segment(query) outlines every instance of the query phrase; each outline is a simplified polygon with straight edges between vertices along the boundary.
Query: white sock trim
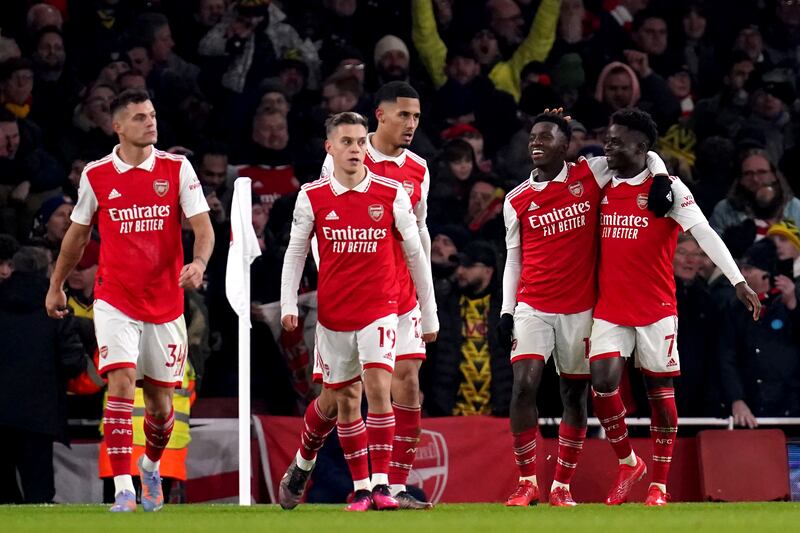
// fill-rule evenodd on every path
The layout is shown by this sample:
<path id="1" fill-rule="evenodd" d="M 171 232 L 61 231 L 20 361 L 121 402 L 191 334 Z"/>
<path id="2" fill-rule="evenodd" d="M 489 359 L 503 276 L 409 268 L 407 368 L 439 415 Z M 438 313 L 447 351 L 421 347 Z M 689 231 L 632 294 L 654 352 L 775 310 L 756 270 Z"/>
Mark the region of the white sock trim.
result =
<path id="1" fill-rule="evenodd" d="M 143 470 L 151 473 L 159 470 L 160 460 L 155 462 L 150 460 L 145 453 L 142 457 L 142 466 Z"/>
<path id="2" fill-rule="evenodd" d="M 538 487 L 537 480 L 537 476 L 535 475 L 531 475 L 533 476 L 521 476 L 519 477 L 519 481 L 530 481 L 533 485 Z"/>
<path id="3" fill-rule="evenodd" d="M 354 482 L 354 491 L 363 490 L 371 490 L 372 486 L 370 481 L 367 477 L 366 479 L 356 480 Z"/>
<path id="4" fill-rule="evenodd" d="M 666 484 L 656 483 L 652 482 L 654 483 L 650 483 L 649 487 L 657 486 L 662 492 L 666 494 Z"/>
<path id="5" fill-rule="evenodd" d="M 135 494 L 134 488 L 131 475 L 121 475 L 117 476 L 114 476 L 115 493 L 115 497 L 120 493 L 127 490 L 128 491 Z"/>
<path id="6" fill-rule="evenodd" d="M 628 457 L 619 460 L 619 464 L 624 464 L 630 466 L 636 466 L 637 462 L 637 456 L 636 458 L 635 452 L 632 451 L 630 455 Z"/>
<path id="7" fill-rule="evenodd" d="M 557 488 L 562 488 L 568 491 L 570 490 L 570 486 L 569 484 L 565 484 L 554 480 L 551 486 L 551 491 L 556 489 Z"/>
<path id="8" fill-rule="evenodd" d="M 301 456 L 299 449 L 296 454 L 296 463 L 299 468 L 307 472 L 311 470 L 314 466 L 316 461 L 316 457 L 311 460 L 307 460 Z"/>
<path id="9" fill-rule="evenodd" d="M 389 485 L 388 478 L 388 474 L 384 473 L 374 473 L 372 476 L 372 487 L 379 485 Z"/>
<path id="10" fill-rule="evenodd" d="M 394 484 L 390 485 L 390 490 L 393 497 L 400 493 L 401 492 L 403 492 L 407 490 L 406 485 L 402 484 Z"/>

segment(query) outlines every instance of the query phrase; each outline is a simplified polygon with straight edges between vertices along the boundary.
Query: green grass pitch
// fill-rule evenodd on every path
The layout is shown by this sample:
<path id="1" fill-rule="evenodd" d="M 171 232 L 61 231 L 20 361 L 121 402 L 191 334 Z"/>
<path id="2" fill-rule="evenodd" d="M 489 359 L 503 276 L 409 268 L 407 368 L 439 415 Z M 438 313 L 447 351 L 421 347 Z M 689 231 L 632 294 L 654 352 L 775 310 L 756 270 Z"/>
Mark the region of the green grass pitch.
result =
<path id="1" fill-rule="evenodd" d="M 289 512 L 272 505 L 259 505 L 245 509 L 234 505 L 173 505 L 156 514 L 146 514 L 139 508 L 135 514 L 122 515 L 109 513 L 106 506 L 92 505 L 20 506 L 0 506 L 0 531 L 7 533 L 43 532 L 50 533 L 88 533 L 92 532 L 123 533 L 199 533 L 203 532 L 226 533 L 270 532 L 356 533 L 361 532 L 375 533 L 468 532 L 523 532 L 544 531 L 549 533 L 601 531 L 606 532 L 640 532 L 651 533 L 661 531 L 723 532 L 799 531 L 800 525 L 800 503 L 749 503 L 745 504 L 677 503 L 663 509 L 650 509 L 636 503 L 612 508 L 603 505 L 585 504 L 573 509 L 557 509 L 542 505 L 530 508 L 506 508 L 500 504 L 457 504 L 441 505 L 430 511 L 371 512 L 362 514 L 346 513 L 339 505 L 306 505 Z"/>

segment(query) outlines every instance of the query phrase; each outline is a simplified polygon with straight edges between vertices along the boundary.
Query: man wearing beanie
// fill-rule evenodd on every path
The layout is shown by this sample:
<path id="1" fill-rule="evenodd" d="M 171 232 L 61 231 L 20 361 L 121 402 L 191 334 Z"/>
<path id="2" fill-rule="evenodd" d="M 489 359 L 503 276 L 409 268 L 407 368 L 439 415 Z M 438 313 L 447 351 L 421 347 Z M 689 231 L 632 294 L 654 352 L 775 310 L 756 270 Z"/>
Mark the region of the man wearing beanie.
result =
<path id="1" fill-rule="evenodd" d="M 376 43 L 374 50 L 374 64 L 377 74 L 379 86 L 392 81 L 409 81 L 409 67 L 410 57 L 408 47 L 400 38 L 393 35 L 386 35 Z"/>

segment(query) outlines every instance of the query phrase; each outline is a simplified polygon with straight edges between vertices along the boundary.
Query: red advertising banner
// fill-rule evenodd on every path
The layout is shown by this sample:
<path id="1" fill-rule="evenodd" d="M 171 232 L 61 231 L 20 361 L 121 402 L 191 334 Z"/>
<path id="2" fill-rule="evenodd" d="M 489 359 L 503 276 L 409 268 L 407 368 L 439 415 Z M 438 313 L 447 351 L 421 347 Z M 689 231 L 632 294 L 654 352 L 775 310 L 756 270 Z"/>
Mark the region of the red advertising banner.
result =
<path id="1" fill-rule="evenodd" d="M 423 419 L 423 432 L 409 483 L 420 487 L 433 502 L 503 502 L 514 489 L 518 476 L 511 447 L 512 441 L 508 419 L 477 416 Z M 571 487 L 577 502 L 602 502 L 616 475 L 617 461 L 608 442 L 600 439 L 587 439 Z M 275 494 L 280 479 L 297 450 L 302 423 L 302 418 L 264 416 L 255 418 L 265 436 L 267 457 L 262 459 L 270 495 Z M 694 438 L 678 439 L 672 464 L 669 487 L 674 501 L 700 501 L 697 452 Z M 542 439 L 538 442 L 537 473 L 543 501 L 547 498 L 557 458 L 557 439 Z M 633 439 L 634 450 L 650 465 L 650 439 Z M 647 479 L 635 486 L 630 498 L 632 502 L 644 500 L 648 484 Z"/>

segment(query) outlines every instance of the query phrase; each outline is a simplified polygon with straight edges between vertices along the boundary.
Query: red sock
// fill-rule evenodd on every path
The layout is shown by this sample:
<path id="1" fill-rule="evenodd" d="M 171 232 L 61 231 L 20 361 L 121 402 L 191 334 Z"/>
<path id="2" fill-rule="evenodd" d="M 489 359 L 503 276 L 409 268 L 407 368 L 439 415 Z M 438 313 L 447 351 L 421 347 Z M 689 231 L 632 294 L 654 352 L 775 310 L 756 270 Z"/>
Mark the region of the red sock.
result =
<path id="1" fill-rule="evenodd" d="M 363 419 L 360 418 L 352 422 L 343 423 L 339 422 L 337 425 L 340 442 L 353 480 L 360 480 L 369 479 L 368 450 L 368 443 L 367 434 Z"/>
<path id="2" fill-rule="evenodd" d="M 325 417 L 318 408 L 317 400 L 315 399 L 307 407 L 304 417 L 304 427 L 301 433 L 301 444 L 299 450 L 301 456 L 307 460 L 313 460 L 324 443 L 327 437 L 336 425 L 336 418 L 330 419 Z"/>
<path id="3" fill-rule="evenodd" d="M 133 446 L 132 415 L 134 400 L 109 395 L 104 412 L 103 419 L 104 437 L 113 475 L 131 475 L 131 461 Z"/>
<path id="4" fill-rule="evenodd" d="M 606 433 L 606 437 L 620 460 L 627 458 L 632 452 L 632 448 L 629 441 L 627 427 L 625 420 L 626 411 L 619 393 L 619 388 L 609 393 L 600 393 L 593 390 L 593 401 L 595 412 Z"/>
<path id="5" fill-rule="evenodd" d="M 148 459 L 154 462 L 159 461 L 169 441 L 174 425 L 174 409 L 171 409 L 170 414 L 164 419 L 158 419 L 146 413 L 144 420 L 144 432 L 146 440 L 145 453 Z"/>
<path id="6" fill-rule="evenodd" d="M 562 421 L 559 427 L 559 434 L 558 457 L 554 477 L 557 482 L 569 485 L 576 468 L 586 435 L 587 427 L 578 427 L 572 426 Z"/>
<path id="7" fill-rule="evenodd" d="M 393 412 L 379 414 L 368 413 L 366 424 L 366 428 L 369 445 L 369 456 L 373 475 L 378 474 L 388 474 L 389 470 L 389 465 L 392 455 L 392 446 L 395 430 L 395 417 Z"/>
<path id="8" fill-rule="evenodd" d="M 536 438 L 538 431 L 538 425 L 522 432 L 513 434 L 513 444 L 515 459 L 517 465 L 520 472 L 520 477 L 528 477 L 536 474 Z"/>
<path id="9" fill-rule="evenodd" d="M 663 387 L 648 391 L 648 397 L 651 408 L 651 438 L 653 449 L 653 459 L 652 482 L 666 484 L 674 447 L 677 439 L 677 425 L 678 417 L 673 388 Z"/>
<path id="10" fill-rule="evenodd" d="M 389 467 L 389 482 L 393 485 L 405 485 L 414 461 L 421 431 L 421 407 L 414 408 L 393 403 L 396 424 L 391 461 Z"/>

